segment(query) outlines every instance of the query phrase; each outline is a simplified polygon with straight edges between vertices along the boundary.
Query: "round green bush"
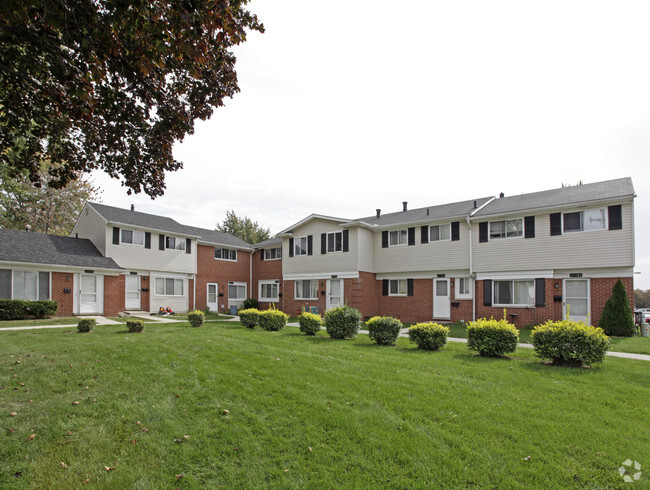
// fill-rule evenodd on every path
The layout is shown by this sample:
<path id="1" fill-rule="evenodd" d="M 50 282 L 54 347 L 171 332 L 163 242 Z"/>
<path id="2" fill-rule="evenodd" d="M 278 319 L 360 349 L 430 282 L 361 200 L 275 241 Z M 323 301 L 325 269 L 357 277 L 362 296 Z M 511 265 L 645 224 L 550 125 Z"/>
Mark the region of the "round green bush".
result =
<path id="1" fill-rule="evenodd" d="M 130 333 L 139 333 L 143 331 L 144 327 L 144 321 L 140 319 L 129 319 L 126 321 L 126 325 Z"/>
<path id="2" fill-rule="evenodd" d="M 499 320 L 483 318 L 469 323 L 467 327 L 467 331 L 468 345 L 469 349 L 477 351 L 481 356 L 492 357 L 499 357 L 503 356 L 507 353 L 514 352 L 517 347 L 519 332 L 517 328 L 504 319 Z"/>
<path id="3" fill-rule="evenodd" d="M 81 319 L 78 323 L 77 328 L 78 332 L 86 333 L 89 332 L 93 331 L 96 325 L 96 320 L 94 319 L 90 319 L 86 318 L 88 319 Z"/>
<path id="4" fill-rule="evenodd" d="M 426 323 L 418 323 L 412 326 L 408 329 L 408 333 L 410 342 L 416 343 L 418 349 L 429 350 L 438 350 L 446 344 L 450 328 L 433 322 L 428 322 Z"/>
<path id="5" fill-rule="evenodd" d="M 366 322 L 366 326 L 369 332 L 370 339 L 375 341 L 378 345 L 394 345 L 403 326 L 400 320 L 392 317 L 384 317 L 376 316 L 371 318 Z"/>
<path id="6" fill-rule="evenodd" d="M 205 320 L 205 316 L 202 310 L 194 310 L 188 314 L 188 320 L 192 327 L 201 327 Z"/>
<path id="7" fill-rule="evenodd" d="M 259 312 L 259 323 L 260 327 L 268 331 L 277 331 L 285 327 L 288 319 L 288 315 L 280 310 L 272 309 L 267 310 Z"/>
<path id="8" fill-rule="evenodd" d="M 237 312 L 240 318 L 240 321 L 245 327 L 253 329 L 257 325 L 259 324 L 259 319 L 260 311 L 255 308 L 249 308 L 245 309 L 241 309 Z"/>
<path id="9" fill-rule="evenodd" d="M 307 335 L 316 335 L 321 329 L 323 322 L 322 318 L 318 315 L 307 312 L 303 312 L 299 317 L 299 328 L 301 332 Z"/>
<path id="10" fill-rule="evenodd" d="M 325 314 L 324 318 L 324 322 L 328 335 L 334 339 L 350 339 L 356 336 L 360 327 L 361 315 L 360 311 L 345 305 L 328 310 Z"/>
<path id="11" fill-rule="evenodd" d="M 601 328 L 586 325 L 582 322 L 576 322 L 569 320 L 556 321 L 558 322 L 549 321 L 545 324 L 536 327 L 532 332 L 531 336 L 536 355 L 542 358 L 551 360 L 555 365 L 579 366 L 602 363 L 610 344 L 610 340 Z"/>
<path id="12" fill-rule="evenodd" d="M 258 309 L 259 307 L 259 303 L 257 299 L 253 298 L 248 298 L 243 301 L 241 308 L 244 309 Z"/>

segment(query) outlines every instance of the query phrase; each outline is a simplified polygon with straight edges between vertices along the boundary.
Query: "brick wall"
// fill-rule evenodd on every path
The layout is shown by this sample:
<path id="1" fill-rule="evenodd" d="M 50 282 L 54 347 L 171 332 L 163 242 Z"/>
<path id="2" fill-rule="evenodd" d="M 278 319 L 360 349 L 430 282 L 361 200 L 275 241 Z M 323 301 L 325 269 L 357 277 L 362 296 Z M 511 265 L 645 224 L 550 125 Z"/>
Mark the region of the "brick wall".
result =
<path id="1" fill-rule="evenodd" d="M 207 297 L 207 283 L 218 283 L 218 293 L 225 295 L 218 298 L 219 309 L 223 303 L 226 312 L 228 309 L 228 281 L 241 282 L 247 283 L 247 296 L 251 298 L 251 286 L 249 282 L 250 266 L 250 253 L 239 250 L 237 252 L 237 262 L 214 259 L 214 247 L 203 245 L 197 245 L 197 254 L 196 297 L 196 308 L 201 310 L 206 307 Z M 192 308 L 192 302 L 190 302 L 188 307 Z"/>
<path id="2" fill-rule="evenodd" d="M 418 322 L 431 321 L 433 313 L 433 279 L 415 279 L 413 282 L 413 296 L 397 296 L 383 295 L 382 280 L 376 280 L 377 314 L 381 316 L 389 316 L 397 318 L 404 322 L 414 323 Z"/>
<path id="3" fill-rule="evenodd" d="M 619 278 L 603 278 L 599 279 L 592 279 L 590 287 L 591 291 L 591 311 L 592 313 L 591 324 L 597 326 L 602 314 L 605 304 L 612 294 L 612 290 L 618 279 Z M 629 301 L 629 307 L 634 311 L 633 277 L 620 277 L 625 287 Z"/>
<path id="4" fill-rule="evenodd" d="M 73 281 L 74 273 L 56 272 L 51 272 L 51 298 L 58 302 L 57 316 L 73 316 L 73 308 L 74 294 Z M 63 289 L 69 289 L 70 293 L 65 293 Z"/>
<path id="5" fill-rule="evenodd" d="M 125 311 L 125 298 L 126 292 L 125 279 L 125 275 L 122 274 L 118 276 L 104 276 L 104 316 L 117 316 L 119 312 Z"/>
<path id="6" fill-rule="evenodd" d="M 265 251 L 259 250 L 253 253 L 253 283 L 249 296 L 259 300 L 259 280 L 280 280 L 279 291 L 282 295 L 277 303 L 275 303 L 275 307 L 284 311 L 284 295 L 282 281 L 282 260 L 260 260 L 260 254 Z M 269 309 L 270 303 L 268 302 L 259 302 L 259 309 Z"/>

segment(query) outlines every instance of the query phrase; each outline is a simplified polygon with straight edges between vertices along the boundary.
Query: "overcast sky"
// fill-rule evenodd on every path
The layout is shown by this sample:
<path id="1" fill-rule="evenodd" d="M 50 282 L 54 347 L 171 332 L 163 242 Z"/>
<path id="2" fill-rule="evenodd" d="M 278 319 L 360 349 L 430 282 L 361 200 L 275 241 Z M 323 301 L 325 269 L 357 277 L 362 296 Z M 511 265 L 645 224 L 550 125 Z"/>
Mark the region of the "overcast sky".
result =
<path id="1" fill-rule="evenodd" d="M 417 1 L 354 0 L 319 2 L 300 0 L 259 1 L 249 5 L 266 26 L 266 34 L 253 33 L 236 54 L 241 92 L 175 148 L 175 156 L 184 162 L 184 169 L 168 175 L 166 195 L 153 201 L 145 195 L 128 196 L 118 181 L 95 174 L 103 203 L 168 216 L 186 224 L 209 228 L 224 220 L 227 209 L 252 218 L 276 233 L 313 213 L 350 218 L 402 210 L 402 200 L 414 208 L 500 194 L 512 195 L 556 188 L 564 184 L 588 183 L 631 176 L 636 190 L 636 288 L 650 289 L 650 181 L 650 1 Z"/>

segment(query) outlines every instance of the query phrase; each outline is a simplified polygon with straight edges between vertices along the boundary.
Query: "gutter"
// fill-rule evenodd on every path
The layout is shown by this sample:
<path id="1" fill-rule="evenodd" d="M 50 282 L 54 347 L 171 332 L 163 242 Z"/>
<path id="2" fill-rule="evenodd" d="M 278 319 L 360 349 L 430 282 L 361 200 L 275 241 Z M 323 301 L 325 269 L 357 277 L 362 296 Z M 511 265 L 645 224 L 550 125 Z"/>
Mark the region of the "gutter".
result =
<path id="1" fill-rule="evenodd" d="M 469 240 L 469 272 L 473 282 L 472 285 L 473 290 L 472 299 L 472 321 L 476 321 L 476 284 L 475 275 L 473 271 L 473 258 L 472 235 L 472 229 L 469 214 L 466 218 L 466 222 L 468 226 Z"/>

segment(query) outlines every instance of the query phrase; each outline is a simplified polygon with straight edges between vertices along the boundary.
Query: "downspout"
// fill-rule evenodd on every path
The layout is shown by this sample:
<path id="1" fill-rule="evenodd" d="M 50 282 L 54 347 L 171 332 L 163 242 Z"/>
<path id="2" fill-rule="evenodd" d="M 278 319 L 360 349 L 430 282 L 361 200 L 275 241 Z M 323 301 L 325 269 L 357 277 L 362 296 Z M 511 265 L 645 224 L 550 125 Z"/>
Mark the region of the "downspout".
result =
<path id="1" fill-rule="evenodd" d="M 255 250 L 253 249 L 249 255 L 249 298 L 253 298 L 252 291 L 252 282 L 253 270 L 252 272 L 253 266 L 253 255 Z"/>
<path id="2" fill-rule="evenodd" d="M 476 285 L 475 276 L 473 272 L 473 259 L 472 236 L 472 229 L 470 220 L 470 216 L 466 216 L 466 221 L 468 226 L 469 236 L 469 270 L 472 281 L 473 294 L 472 295 L 472 321 L 476 321 Z"/>

